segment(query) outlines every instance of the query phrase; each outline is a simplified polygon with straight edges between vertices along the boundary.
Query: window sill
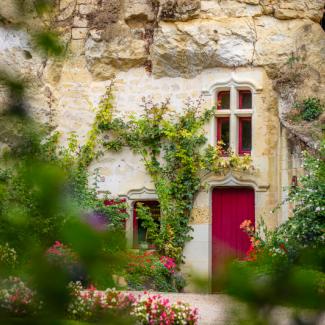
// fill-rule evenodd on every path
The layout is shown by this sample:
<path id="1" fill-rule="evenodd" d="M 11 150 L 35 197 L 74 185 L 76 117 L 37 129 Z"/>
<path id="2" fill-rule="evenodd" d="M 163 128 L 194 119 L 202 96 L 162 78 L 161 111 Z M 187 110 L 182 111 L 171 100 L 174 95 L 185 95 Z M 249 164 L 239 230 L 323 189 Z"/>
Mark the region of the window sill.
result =
<path id="1" fill-rule="evenodd" d="M 231 114 L 231 110 L 224 110 L 218 109 L 220 110 L 215 110 L 215 116 L 223 116 L 223 115 L 227 116 Z"/>
<path id="2" fill-rule="evenodd" d="M 243 117 L 247 116 L 251 116 L 253 113 L 253 109 L 236 109 L 235 112 L 236 115 L 243 116 Z"/>
<path id="3" fill-rule="evenodd" d="M 246 156 L 244 155 L 248 156 L 252 156 L 252 153 L 250 152 L 239 152 L 238 155 L 241 156 Z"/>

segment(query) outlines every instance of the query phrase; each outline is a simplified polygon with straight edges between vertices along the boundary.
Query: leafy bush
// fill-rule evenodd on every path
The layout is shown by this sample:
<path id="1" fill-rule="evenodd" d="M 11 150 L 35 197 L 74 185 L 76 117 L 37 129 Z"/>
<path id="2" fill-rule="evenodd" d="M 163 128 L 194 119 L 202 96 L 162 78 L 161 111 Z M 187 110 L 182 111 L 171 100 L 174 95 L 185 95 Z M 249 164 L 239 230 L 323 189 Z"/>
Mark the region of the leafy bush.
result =
<path id="1" fill-rule="evenodd" d="M 315 157 L 305 153 L 303 166 L 305 171 L 304 175 L 299 178 L 298 185 L 290 188 L 288 200 L 293 204 L 293 215 L 284 223 L 279 226 L 273 231 L 268 230 L 262 221 L 258 226 L 256 232 L 253 225 L 246 221 L 240 226 L 250 237 L 252 245 L 251 250 L 251 254 L 256 254 L 257 250 L 264 251 L 268 251 L 269 255 L 285 255 L 292 260 L 298 258 L 302 249 L 309 248 L 323 248 L 325 243 L 325 162 L 322 158 Z M 325 149 L 324 144 L 322 150 Z"/>
<path id="2" fill-rule="evenodd" d="M 158 325 L 162 324 L 171 325 L 196 325 L 198 321 L 198 311 L 189 307 L 189 305 L 178 301 L 176 304 L 171 304 L 169 300 L 159 295 L 151 296 L 147 294 L 136 297 L 132 294 L 128 294 L 117 291 L 114 289 L 109 289 L 105 291 L 98 291 L 94 289 L 90 290 L 84 290 L 80 283 L 70 284 L 71 293 L 74 298 L 68 308 L 68 315 L 70 319 L 78 320 L 95 321 L 103 318 L 103 315 L 119 317 L 119 324 L 124 315 L 130 315 L 134 318 L 133 323 L 145 325 Z"/>
<path id="3" fill-rule="evenodd" d="M 42 305 L 41 301 L 37 297 L 36 292 L 30 289 L 20 278 L 16 277 L 9 277 L 9 278 L 2 280 L 0 284 L 0 310 L 4 313 L 13 316 L 30 316 L 40 310 Z"/>
<path id="4" fill-rule="evenodd" d="M 319 98 L 314 97 L 311 97 L 307 98 L 302 101 L 295 103 L 294 107 L 296 110 L 293 115 L 294 115 L 294 119 L 298 119 L 301 118 L 306 121 L 311 121 L 315 120 L 321 115 L 324 110 L 324 106 L 321 102 Z"/>
<path id="5" fill-rule="evenodd" d="M 3 245 L 0 244 L 0 269 L 6 268 L 11 269 L 15 267 L 17 263 L 17 254 L 15 249 L 10 247 L 8 243 L 7 243 Z"/>
<path id="6" fill-rule="evenodd" d="M 16 249 L 19 256 L 26 256 L 29 252 L 24 248 L 32 241 L 37 242 L 44 250 L 57 240 L 61 239 L 63 227 L 78 214 L 81 220 L 90 221 L 94 215 L 101 215 L 105 222 L 105 230 L 109 226 L 122 230 L 124 225 L 123 221 L 128 218 L 126 211 L 126 203 L 120 200 L 113 205 L 106 205 L 104 200 L 97 197 L 96 187 L 89 186 L 89 174 L 86 166 L 79 163 L 79 148 L 74 135 L 71 136 L 68 147 L 62 147 L 58 144 L 59 138 L 59 133 L 50 134 L 43 126 L 31 121 L 25 121 L 25 123 L 17 123 L 17 129 L 13 131 L 19 135 L 20 140 L 16 140 L 11 149 L 2 159 L 0 171 L 0 236 L 3 242 L 8 242 L 10 246 Z"/>
<path id="7" fill-rule="evenodd" d="M 176 265 L 174 259 L 166 256 L 159 257 L 153 251 L 147 251 L 142 254 L 129 254 L 129 260 L 131 260 L 128 264 L 125 277 L 129 287 L 135 290 L 147 290 L 151 289 L 157 291 L 172 292 L 176 292 L 182 289 L 181 286 L 185 284 L 179 279 L 180 275 L 176 273 Z"/>
<path id="8" fill-rule="evenodd" d="M 124 294 L 113 289 L 109 289 L 105 291 L 98 291 L 94 288 L 89 290 L 84 290 L 80 282 L 75 283 L 70 283 L 69 288 L 71 293 L 72 299 L 68 307 L 67 314 L 70 319 L 88 321 L 97 321 L 103 317 L 107 313 L 111 315 L 119 316 L 128 315 L 131 311 L 136 298 L 131 294 Z"/>
<path id="9" fill-rule="evenodd" d="M 61 268 L 66 272 L 70 280 L 75 282 L 80 281 L 84 285 L 88 284 L 88 277 L 82 264 L 79 257 L 72 249 L 58 241 L 56 241 L 46 252 L 47 259 L 51 265 Z"/>
<path id="10" fill-rule="evenodd" d="M 159 295 L 149 296 L 151 295 L 143 295 L 136 303 L 134 309 L 132 313 L 136 318 L 140 324 L 147 325 L 151 324 L 156 325 L 164 324 L 169 325 L 182 325 L 180 324 L 189 325 L 194 325 L 198 324 L 198 313 L 197 309 L 193 309 L 187 304 L 180 302 L 174 304 L 170 304 L 169 300 Z"/>

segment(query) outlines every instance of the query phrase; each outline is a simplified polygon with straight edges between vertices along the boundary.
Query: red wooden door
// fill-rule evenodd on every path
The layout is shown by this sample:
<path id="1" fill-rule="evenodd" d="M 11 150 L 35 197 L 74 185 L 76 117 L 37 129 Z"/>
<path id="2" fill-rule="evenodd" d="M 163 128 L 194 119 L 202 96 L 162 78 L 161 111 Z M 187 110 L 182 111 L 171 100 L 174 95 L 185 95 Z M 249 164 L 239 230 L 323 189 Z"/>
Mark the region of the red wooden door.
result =
<path id="1" fill-rule="evenodd" d="M 250 245 L 249 237 L 240 229 L 240 224 L 246 219 L 251 220 L 254 225 L 255 223 L 255 205 L 254 190 L 250 188 L 215 188 L 212 195 L 212 268 L 213 274 L 216 274 L 227 260 L 231 258 L 239 258 L 244 256 Z"/>

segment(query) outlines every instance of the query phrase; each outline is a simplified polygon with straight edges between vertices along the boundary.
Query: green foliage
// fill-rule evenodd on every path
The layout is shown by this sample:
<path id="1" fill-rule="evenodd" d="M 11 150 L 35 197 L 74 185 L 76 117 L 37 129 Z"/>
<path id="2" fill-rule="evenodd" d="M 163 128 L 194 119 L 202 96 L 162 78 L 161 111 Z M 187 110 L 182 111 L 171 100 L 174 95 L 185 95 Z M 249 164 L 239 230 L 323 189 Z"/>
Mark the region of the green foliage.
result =
<path id="1" fill-rule="evenodd" d="M 176 264 L 172 263 L 168 269 L 163 262 L 163 257 L 159 258 L 154 252 L 147 251 L 142 254 L 129 254 L 128 257 L 129 262 L 126 271 L 125 278 L 128 284 L 128 287 L 133 290 L 153 290 L 161 292 L 177 292 L 183 289 L 185 285 L 184 277 L 175 274 L 175 270 Z"/>
<path id="2" fill-rule="evenodd" d="M 57 57 L 63 54 L 65 49 L 59 38 L 58 34 L 52 31 L 46 31 L 42 30 L 44 31 L 36 32 L 33 36 L 33 38 L 37 48 L 41 49 L 47 56 L 53 56 Z"/>
<path id="3" fill-rule="evenodd" d="M 251 238 L 252 245 L 246 262 L 237 261 L 228 266 L 224 274 L 216 280 L 216 284 L 223 290 L 247 303 L 251 314 L 246 316 L 248 324 L 272 324 L 272 313 L 279 305 L 294 308 L 295 315 L 292 319 L 292 324 L 303 324 L 306 316 L 302 311 L 307 308 L 313 310 L 312 318 L 315 319 L 314 324 L 324 308 L 325 257 L 325 161 L 321 158 L 305 153 L 304 160 L 304 166 L 305 174 L 299 178 L 298 185 L 291 187 L 288 200 L 293 206 L 293 216 L 274 230 L 268 230 L 262 221 L 259 225 L 257 231 L 253 231 L 255 227 L 248 222 L 241 226 Z M 323 142 L 321 155 L 324 154 L 325 147 Z"/>
<path id="4" fill-rule="evenodd" d="M 94 122 L 91 129 L 88 134 L 86 144 L 82 147 L 79 159 L 79 164 L 82 166 L 87 167 L 94 159 L 98 157 L 101 153 L 98 149 L 98 145 L 101 144 L 99 139 L 100 131 L 104 125 L 111 123 L 112 118 L 113 104 L 114 98 L 112 90 L 113 90 L 113 81 L 109 87 L 108 87 L 104 96 L 102 97 L 97 110 Z"/>
<path id="5" fill-rule="evenodd" d="M 84 214 L 95 213 L 103 214 L 109 223 L 116 227 L 122 227 L 122 221 L 127 218 L 125 203 L 121 202 L 111 206 L 105 206 L 103 199 L 98 199 L 95 187 L 90 188 L 88 183 L 89 175 L 87 169 L 79 163 L 78 147 L 75 136 L 71 136 L 69 144 L 67 148 L 58 145 L 59 133 L 49 134 L 43 127 L 32 121 L 27 121 L 15 124 L 18 128 L 12 131 L 21 135 L 6 156 L 1 159 L 0 178 L 0 237 L 9 243 L 20 252 L 24 251 L 26 240 L 32 236 L 44 247 L 48 247 L 54 242 L 60 239 L 59 235 L 64 224 L 68 221 L 75 210 L 80 211 Z"/>
<path id="6" fill-rule="evenodd" d="M 102 132 L 109 132 L 110 138 L 103 144 L 107 149 L 116 151 L 126 146 L 142 156 L 146 168 L 154 183 L 160 204 L 161 212 L 161 225 L 158 230 L 147 214 L 142 217 L 149 228 L 149 235 L 160 253 L 174 258 L 180 263 L 182 257 L 182 252 L 186 242 L 191 239 L 189 234 L 191 230 L 189 222 L 195 196 L 201 186 L 200 176 L 203 170 L 207 170 L 220 173 L 230 168 L 237 169 L 247 169 L 250 163 L 250 157 L 239 157 L 233 154 L 228 157 L 221 157 L 221 149 L 208 146 L 206 150 L 202 148 L 206 143 L 203 127 L 212 117 L 214 113 L 214 108 L 203 110 L 201 106 L 201 99 L 194 101 L 188 101 L 184 110 L 181 114 L 172 111 L 168 100 L 160 104 L 155 104 L 150 101 L 143 101 L 144 113 L 139 117 L 131 116 L 127 122 L 119 118 L 103 121 L 98 125 Z"/>
<path id="7" fill-rule="evenodd" d="M 146 235 L 146 239 L 148 242 L 152 242 L 154 243 L 158 241 L 159 239 L 159 225 L 154 220 L 149 207 L 146 207 L 141 204 L 138 204 L 137 209 L 137 218 L 142 221 L 142 226 L 147 230 Z"/>
<path id="8" fill-rule="evenodd" d="M 257 247 L 264 251 L 267 250 L 270 255 L 283 255 L 287 257 L 291 260 L 297 259 L 300 255 L 300 251 L 306 248 L 318 248 L 323 249 L 325 242 L 325 164 L 324 160 L 305 153 L 304 160 L 304 166 L 305 174 L 299 178 L 299 184 L 290 188 L 288 201 L 293 204 L 294 208 L 292 217 L 273 231 L 268 230 L 262 222 L 254 236 L 258 243 Z"/>
<path id="9" fill-rule="evenodd" d="M 295 120 L 299 120 L 299 118 L 308 122 L 316 120 L 322 113 L 324 110 L 324 106 L 321 102 L 319 98 L 314 97 L 310 97 L 303 100 L 304 101 L 296 102 L 294 106 L 294 107 L 297 111 L 297 113 L 294 118 Z"/>

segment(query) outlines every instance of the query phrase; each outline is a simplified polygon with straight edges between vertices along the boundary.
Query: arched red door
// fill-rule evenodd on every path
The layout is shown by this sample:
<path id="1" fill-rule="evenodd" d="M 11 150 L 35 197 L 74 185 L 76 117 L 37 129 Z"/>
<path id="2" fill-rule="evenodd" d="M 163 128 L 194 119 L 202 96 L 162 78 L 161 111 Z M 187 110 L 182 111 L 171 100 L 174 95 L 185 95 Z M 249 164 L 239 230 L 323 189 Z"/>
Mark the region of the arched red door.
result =
<path id="1" fill-rule="evenodd" d="M 240 229 L 240 224 L 245 220 L 251 220 L 254 225 L 255 223 L 255 199 L 254 190 L 251 188 L 236 187 L 232 188 L 222 187 L 224 188 L 214 188 L 212 195 L 212 271 L 214 276 L 225 262 L 231 258 L 239 258 L 244 256 L 250 245 L 249 237 Z"/>

